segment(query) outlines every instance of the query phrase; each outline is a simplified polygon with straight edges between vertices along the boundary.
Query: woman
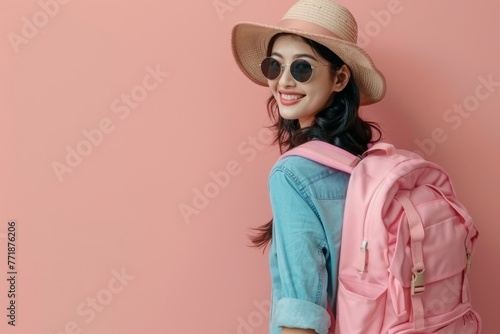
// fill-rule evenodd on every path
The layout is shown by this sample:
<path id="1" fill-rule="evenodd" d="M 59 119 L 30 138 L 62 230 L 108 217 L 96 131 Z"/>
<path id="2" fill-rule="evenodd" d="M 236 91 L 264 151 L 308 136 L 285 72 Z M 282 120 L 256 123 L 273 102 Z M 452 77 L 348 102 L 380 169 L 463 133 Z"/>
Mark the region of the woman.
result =
<path id="1" fill-rule="evenodd" d="M 277 26 L 248 23 L 241 23 L 235 26 L 232 33 L 232 48 L 237 63 L 245 75 L 258 84 L 269 87 L 272 95 L 268 101 L 268 110 L 277 131 L 275 140 L 282 153 L 309 140 L 321 140 L 340 147 L 356 155 L 361 155 L 371 142 L 377 141 L 381 134 L 376 125 L 363 121 L 358 114 L 359 106 L 371 104 L 381 100 L 385 92 L 385 80 L 366 53 L 356 45 L 357 33 L 357 22 L 346 8 L 329 0 L 301 0 L 291 7 Z M 332 317 L 334 312 L 337 286 L 337 272 L 344 202 L 349 175 L 297 156 L 292 156 L 281 160 L 271 170 L 269 184 L 273 220 L 256 230 L 260 233 L 251 239 L 255 246 L 264 247 L 270 242 L 270 270 L 272 281 L 272 305 L 270 333 L 294 334 L 327 333 L 333 329 Z"/>

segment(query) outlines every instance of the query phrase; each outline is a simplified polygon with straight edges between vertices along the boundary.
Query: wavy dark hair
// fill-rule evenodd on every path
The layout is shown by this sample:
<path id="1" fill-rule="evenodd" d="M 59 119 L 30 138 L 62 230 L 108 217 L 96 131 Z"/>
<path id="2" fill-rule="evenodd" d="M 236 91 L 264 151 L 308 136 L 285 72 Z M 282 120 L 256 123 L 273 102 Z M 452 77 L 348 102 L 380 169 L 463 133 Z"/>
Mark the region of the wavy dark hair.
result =
<path id="1" fill-rule="evenodd" d="M 310 126 L 301 128 L 298 120 L 288 120 L 281 117 L 275 98 L 271 95 L 267 102 L 268 113 L 273 123 L 271 127 L 277 132 L 273 144 L 278 144 L 281 154 L 312 139 L 324 141 L 342 148 L 355 155 L 360 155 L 367 150 L 368 144 L 380 140 L 381 132 L 377 124 L 362 120 L 359 115 L 360 97 L 358 86 L 351 75 L 346 87 L 341 91 L 332 94 L 332 99 L 328 106 L 316 114 L 313 122 Z M 345 63 L 332 51 L 326 47 L 312 40 L 298 36 L 304 40 L 314 51 L 330 63 L 330 71 L 333 76 Z M 252 229 L 254 233 L 248 236 L 252 243 L 251 246 L 265 249 L 272 237 L 272 218 L 271 221 L 257 228 Z M 268 45 L 267 56 L 271 54 L 274 43 L 280 36 L 287 35 L 282 33 L 274 36 Z"/>

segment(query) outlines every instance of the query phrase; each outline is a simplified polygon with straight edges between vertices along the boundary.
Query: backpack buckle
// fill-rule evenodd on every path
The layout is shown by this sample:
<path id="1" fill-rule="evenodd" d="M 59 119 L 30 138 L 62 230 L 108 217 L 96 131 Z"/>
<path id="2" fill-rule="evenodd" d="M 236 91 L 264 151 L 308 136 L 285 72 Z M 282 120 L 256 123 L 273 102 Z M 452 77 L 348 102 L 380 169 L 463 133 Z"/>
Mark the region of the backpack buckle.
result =
<path id="1" fill-rule="evenodd" d="M 424 293 L 425 289 L 425 285 L 424 270 L 415 270 L 417 271 L 413 271 L 413 273 L 411 285 L 411 295 L 418 295 Z"/>

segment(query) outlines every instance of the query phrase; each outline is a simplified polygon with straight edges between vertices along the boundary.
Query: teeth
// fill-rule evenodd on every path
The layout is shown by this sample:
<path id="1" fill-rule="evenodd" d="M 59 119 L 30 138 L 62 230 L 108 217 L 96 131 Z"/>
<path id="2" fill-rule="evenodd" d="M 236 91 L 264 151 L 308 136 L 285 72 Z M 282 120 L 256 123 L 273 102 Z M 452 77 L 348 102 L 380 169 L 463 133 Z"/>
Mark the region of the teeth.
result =
<path id="1" fill-rule="evenodd" d="M 283 99 L 288 100 L 296 100 L 302 98 L 302 96 L 298 95 L 293 95 L 283 94 L 281 95 Z"/>

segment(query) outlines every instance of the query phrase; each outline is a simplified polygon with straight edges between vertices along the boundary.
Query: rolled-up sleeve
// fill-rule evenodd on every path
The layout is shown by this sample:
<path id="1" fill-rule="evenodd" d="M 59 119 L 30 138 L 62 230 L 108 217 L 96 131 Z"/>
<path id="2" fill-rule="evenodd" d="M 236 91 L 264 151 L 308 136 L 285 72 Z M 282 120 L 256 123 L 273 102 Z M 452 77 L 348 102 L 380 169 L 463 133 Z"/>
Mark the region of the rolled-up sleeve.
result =
<path id="1" fill-rule="evenodd" d="M 273 212 L 273 236 L 271 250 L 271 273 L 273 284 L 273 297 L 279 300 L 274 300 L 270 326 L 311 329 L 321 334 L 327 333 L 330 323 L 330 317 L 327 311 L 327 296 L 328 274 L 326 267 L 326 260 L 328 250 L 325 232 L 314 206 L 308 188 L 301 183 L 292 172 L 286 169 L 276 169 L 270 174 L 269 183 L 271 204 Z"/>

